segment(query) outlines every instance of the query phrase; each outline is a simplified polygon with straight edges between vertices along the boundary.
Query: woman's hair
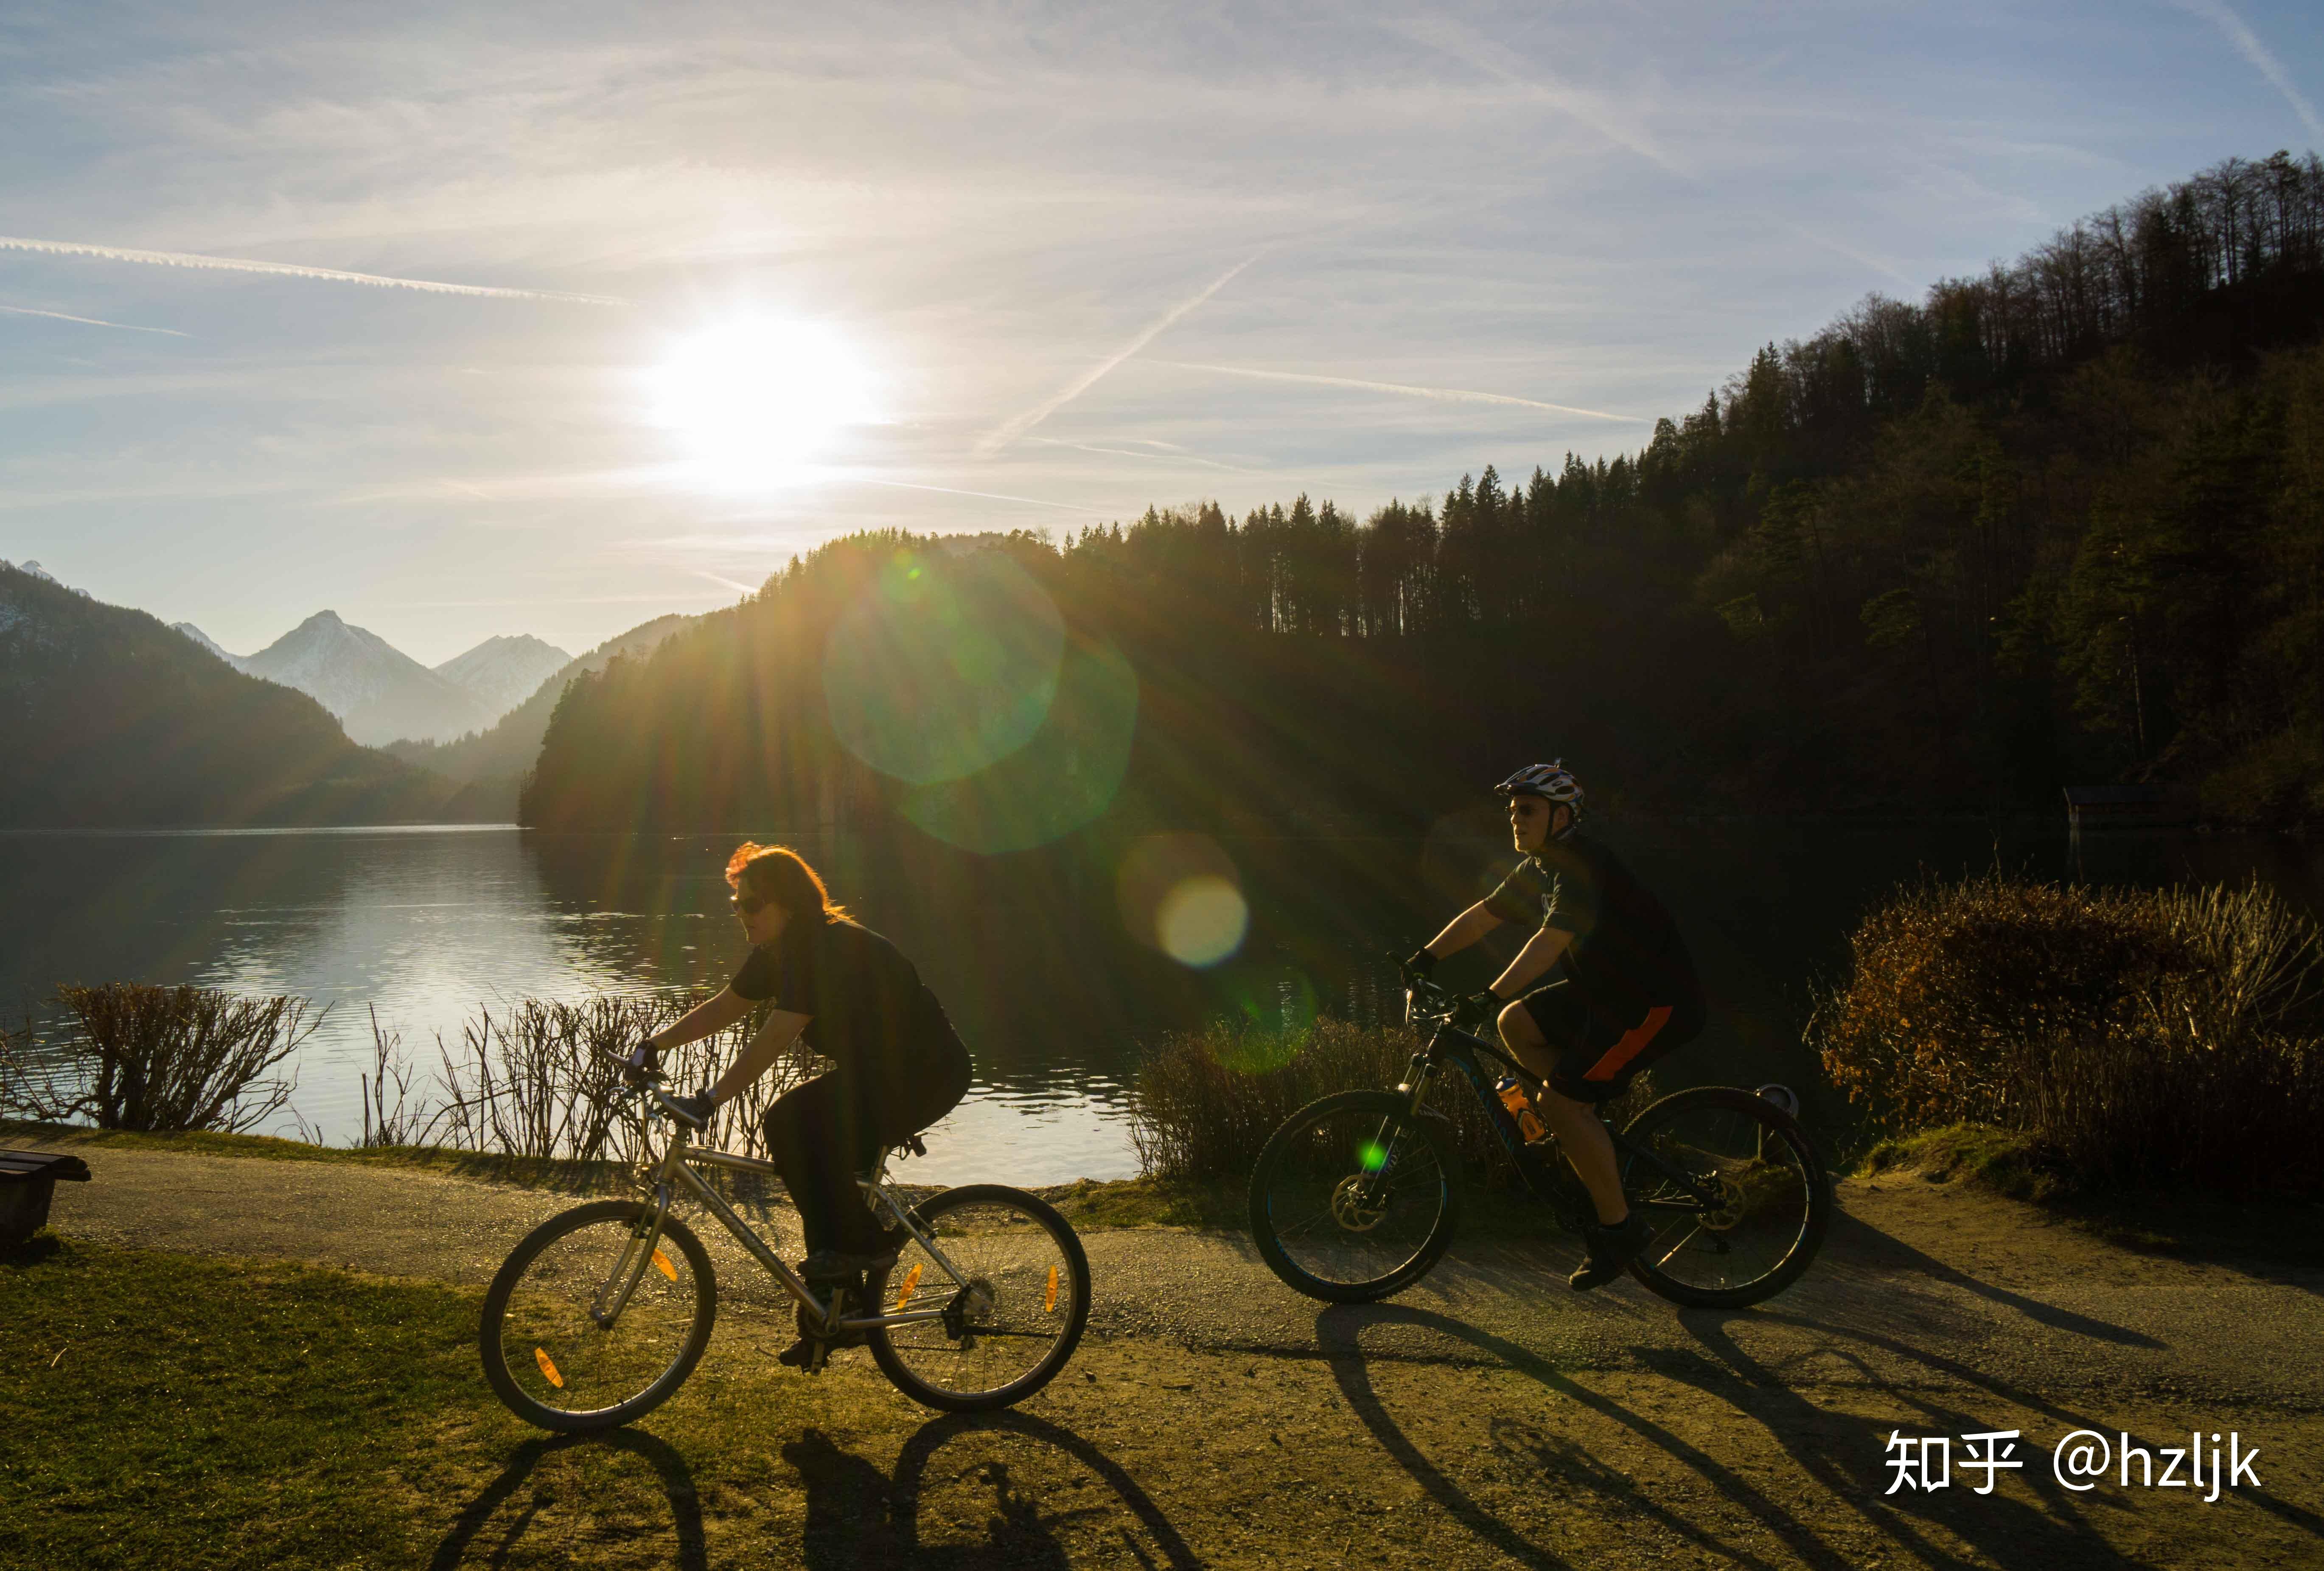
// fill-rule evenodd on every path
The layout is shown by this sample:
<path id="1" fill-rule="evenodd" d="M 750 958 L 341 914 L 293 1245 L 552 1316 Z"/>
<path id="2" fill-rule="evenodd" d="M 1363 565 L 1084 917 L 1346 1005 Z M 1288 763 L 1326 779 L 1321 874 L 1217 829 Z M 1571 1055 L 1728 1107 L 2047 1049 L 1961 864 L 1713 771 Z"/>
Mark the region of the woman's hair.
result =
<path id="1" fill-rule="evenodd" d="M 793 916 L 816 912 L 825 921 L 849 919 L 847 910 L 832 900 L 821 878 L 801 855 L 788 847 L 746 842 L 731 855 L 725 872 L 726 882 L 738 892 L 747 885 L 753 893 L 773 901 Z"/>

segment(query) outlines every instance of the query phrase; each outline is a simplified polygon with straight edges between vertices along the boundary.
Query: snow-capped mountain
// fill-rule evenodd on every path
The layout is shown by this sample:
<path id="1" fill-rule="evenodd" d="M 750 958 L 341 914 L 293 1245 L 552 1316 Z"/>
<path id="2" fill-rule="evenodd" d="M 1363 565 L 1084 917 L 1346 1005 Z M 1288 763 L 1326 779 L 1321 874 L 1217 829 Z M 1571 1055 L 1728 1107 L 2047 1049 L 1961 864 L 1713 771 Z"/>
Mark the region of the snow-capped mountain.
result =
<path id="1" fill-rule="evenodd" d="M 171 624 L 171 630 L 183 635 L 238 670 L 245 669 L 243 659 L 228 652 L 212 640 L 190 621 Z"/>
<path id="2" fill-rule="evenodd" d="M 493 717 L 474 694 L 425 667 L 366 630 L 347 624 L 327 609 L 315 615 L 270 646 L 235 663 L 246 672 L 309 694 L 339 719 L 349 738 L 374 746 L 403 737 L 447 739 L 489 725 Z"/>
<path id="3" fill-rule="evenodd" d="M 493 637 L 433 669 L 436 674 L 473 694 L 493 722 L 531 696 L 544 681 L 572 661 L 571 654 L 531 635 L 502 635 Z"/>
<path id="4" fill-rule="evenodd" d="M 367 630 L 348 624 L 328 610 L 317 614 L 261 652 L 241 657 L 223 649 L 189 621 L 173 624 L 173 629 L 238 670 L 307 693 L 338 718 L 350 739 L 374 747 L 394 740 L 446 741 L 489 727 L 571 661 L 567 652 L 530 635 L 497 636 L 430 670 Z"/>

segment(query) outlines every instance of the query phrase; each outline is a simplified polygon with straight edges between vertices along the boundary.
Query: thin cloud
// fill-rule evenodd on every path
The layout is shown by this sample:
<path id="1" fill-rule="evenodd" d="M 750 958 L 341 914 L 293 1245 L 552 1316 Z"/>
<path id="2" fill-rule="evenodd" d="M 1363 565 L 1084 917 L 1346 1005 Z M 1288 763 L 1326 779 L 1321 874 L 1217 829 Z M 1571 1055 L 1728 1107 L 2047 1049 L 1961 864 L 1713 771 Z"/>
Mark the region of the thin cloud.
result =
<path id="1" fill-rule="evenodd" d="M 893 488 L 899 488 L 1030 504 L 1098 517 L 1111 516 L 1107 513 L 1088 507 L 1027 497 L 940 486 L 854 476 L 853 483 Z"/>
<path id="2" fill-rule="evenodd" d="M 1141 349 L 1182 318 L 1208 300 L 1244 269 L 1265 254 L 1264 248 L 1232 267 L 1195 295 L 1170 310 L 1118 351 L 1042 403 L 1002 423 L 976 445 L 974 451 L 978 458 L 988 458 L 1005 448 Z"/>
<path id="3" fill-rule="evenodd" d="M 42 318 L 104 328 L 186 337 L 191 336 L 179 330 L 122 323 L 38 309 L 0 305 L 0 313 Z"/>
<path id="4" fill-rule="evenodd" d="M 1693 175 L 1651 141 L 1639 128 L 1619 117 L 1594 95 L 1571 88 L 1518 53 L 1462 23 L 1445 17 L 1411 19 L 1388 24 L 1389 30 L 1428 46 L 1485 74 L 1524 90 L 1529 97 L 1576 120 L 1612 142 L 1667 171 L 1692 180 Z"/>
<path id="5" fill-rule="evenodd" d="M 1034 444 L 1063 448 L 1100 455 L 1125 457 L 1153 463 L 1189 463 L 1240 474 L 1260 474 L 1268 472 L 1194 457 L 1177 448 L 1166 452 L 1141 452 L 1128 448 L 1109 448 L 1051 439 L 1030 438 Z M 1151 444 L 1157 446 L 1170 446 L 1167 444 Z"/>
<path id="6" fill-rule="evenodd" d="M 120 262 L 211 270 L 234 271 L 459 295 L 605 305 L 627 305 L 628 301 L 612 297 L 457 283 L 365 273 L 281 263 L 0 236 L 0 250 L 17 250 L 54 254 L 85 256 Z"/>
<path id="7" fill-rule="evenodd" d="M 1911 291 L 1917 291 L 1923 287 L 1923 281 L 1913 278 L 1895 265 L 1797 224 L 1785 224 L 1784 227 L 1796 236 L 1887 277 Z"/>
<path id="8" fill-rule="evenodd" d="M 1251 378 L 1343 387 L 1447 402 L 1479 402 L 1525 407 L 1620 423 L 1644 423 L 1641 418 L 1488 392 L 1433 387 L 1310 374 L 1286 372 L 1203 363 L 1156 360 L 1148 364 Z"/>
<path id="9" fill-rule="evenodd" d="M 2220 0 L 2173 0 L 2179 8 L 2218 27 L 2231 43 L 2290 103 L 2312 135 L 2324 139 L 2324 122 L 2314 106 L 2296 89 L 2281 63 L 2233 10 Z"/>

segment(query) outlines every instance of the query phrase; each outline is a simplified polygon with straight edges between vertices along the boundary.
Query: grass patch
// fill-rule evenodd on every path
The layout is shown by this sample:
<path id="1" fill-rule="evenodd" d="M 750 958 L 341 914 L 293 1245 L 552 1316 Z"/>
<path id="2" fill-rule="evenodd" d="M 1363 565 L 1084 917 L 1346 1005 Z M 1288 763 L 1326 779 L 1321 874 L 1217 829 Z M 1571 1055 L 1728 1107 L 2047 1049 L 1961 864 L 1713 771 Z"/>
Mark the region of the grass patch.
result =
<path id="1" fill-rule="evenodd" d="M 2070 1163 L 2037 1134 L 1988 1125 L 1956 1124 L 1880 1141 L 1868 1151 L 1856 1170 L 1858 1178 L 1911 1174 L 1932 1182 L 1962 1182 L 1987 1192 L 2035 1205 L 2116 1246 L 2181 1258 L 2306 1266 L 2324 1265 L 2324 1206 L 2291 1196 L 2227 1201 L 2181 1190 L 2102 1188 L 2078 1178 Z"/>
<path id="2" fill-rule="evenodd" d="M 1243 1185 L 1228 1181 L 1165 1180 L 1142 1177 L 1135 1179 L 1105 1181 L 1087 1179 L 1039 1190 L 1078 1230 L 1151 1227 L 1248 1230 L 1247 1190 Z"/>
<path id="3" fill-rule="evenodd" d="M 1988 1125 L 1955 1124 L 1879 1141 L 1867 1152 L 1858 1169 L 1859 1176 L 1876 1176 L 1894 1171 L 1913 1171 L 1934 1182 L 1966 1180 L 1978 1187 L 2018 1200 L 2044 1203 L 2065 1199 L 2074 1189 L 2070 1177 L 2037 1134 Z"/>
<path id="4" fill-rule="evenodd" d="M 100 1130 L 77 1125 L 0 1121 L 0 1141 L 34 1139 L 45 1145 L 76 1149 L 94 1148 L 268 1160 L 318 1162 L 415 1170 L 525 1187 L 580 1194 L 613 1192 L 626 1188 L 632 1169 L 627 1163 L 521 1157 L 430 1146 L 341 1148 L 274 1137 L 203 1132 L 157 1133 Z"/>
<path id="5" fill-rule="evenodd" d="M 408 1457 L 424 1449 L 447 1417 L 475 1417 L 485 1401 L 473 1349 L 475 1302 L 450 1289 L 285 1265 L 247 1264 L 93 1246 L 43 1235 L 0 1257 L 8 1313 L 0 1320 L 0 1467 L 13 1507 L 0 1516 L 0 1563 L 94 1567 L 268 1564 L 361 1566 L 424 1563 L 432 1546 L 387 1486 Z"/>

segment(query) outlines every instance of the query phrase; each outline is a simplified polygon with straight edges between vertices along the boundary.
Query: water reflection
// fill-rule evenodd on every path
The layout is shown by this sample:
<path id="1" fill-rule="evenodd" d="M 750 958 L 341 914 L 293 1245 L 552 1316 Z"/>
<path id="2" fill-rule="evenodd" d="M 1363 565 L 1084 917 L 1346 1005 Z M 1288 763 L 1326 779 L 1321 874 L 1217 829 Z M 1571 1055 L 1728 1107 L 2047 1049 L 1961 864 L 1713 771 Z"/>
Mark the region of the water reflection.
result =
<path id="1" fill-rule="evenodd" d="M 453 1040 L 481 1003 L 719 984 L 743 957 L 721 872 L 735 836 L 548 836 L 468 827 L 290 831 L 0 834 L 0 1008 L 38 1008 L 58 982 L 132 980 L 297 993 L 337 1006 L 300 1061 L 296 1110 L 335 1141 L 359 1131 L 358 1076 L 371 1064 L 369 1008 L 429 1064 L 437 1032 Z M 911 830 L 793 837 L 844 901 L 914 958 L 971 1045 L 980 1077 L 910 1176 L 932 1183 L 981 1178 L 1040 1183 L 1132 1172 L 1125 1104 L 1140 1042 L 1220 1014 L 1272 1026 L 1323 1008 L 1361 1018 L 1394 1012 L 1398 999 L 1384 956 L 1406 950 L 1507 869 L 1506 840 L 1489 800 L 1421 840 L 1245 836 L 1205 843 L 1232 870 L 1248 909 L 1240 947 L 1217 965 L 1190 966 L 1121 910 L 1123 879 L 1156 845 L 1152 827 L 1109 821 L 1030 852 L 982 856 Z M 1781 1080 L 1803 1088 L 1812 1122 L 1842 1116 L 1814 1095 L 1819 1076 L 1799 1044 L 1812 980 L 1843 965 L 1845 934 L 1869 902 L 1921 870 L 1949 876 L 1998 864 L 2051 878 L 2072 871 L 2062 826 L 1609 822 L 1604 835 L 1674 910 L 1703 972 L 1713 1019 L 1704 1040 L 1667 1066 L 1666 1082 Z M 2265 881 L 2312 912 L 2324 891 L 2316 855 L 2302 842 L 2278 837 L 2150 834 L 2085 838 L 2081 871 L 2098 882 Z M 1480 986 L 1509 951 L 1507 933 L 1471 966 Z"/>

